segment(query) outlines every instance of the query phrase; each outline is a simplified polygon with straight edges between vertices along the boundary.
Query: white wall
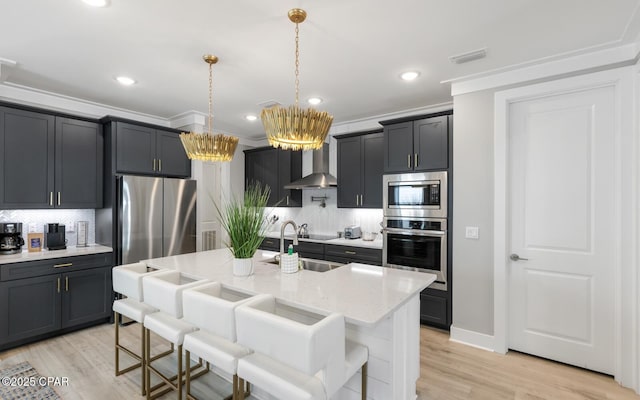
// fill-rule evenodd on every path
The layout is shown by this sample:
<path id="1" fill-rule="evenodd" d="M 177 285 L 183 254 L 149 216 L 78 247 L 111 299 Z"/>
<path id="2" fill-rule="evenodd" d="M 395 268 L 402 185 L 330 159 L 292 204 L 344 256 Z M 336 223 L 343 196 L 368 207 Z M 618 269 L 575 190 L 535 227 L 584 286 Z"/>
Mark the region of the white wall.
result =
<path id="1" fill-rule="evenodd" d="M 30 223 L 36 226 L 34 232 L 43 232 L 45 223 L 57 223 L 64 224 L 67 231 L 65 235 L 67 242 L 67 246 L 75 246 L 77 243 L 77 236 L 75 230 L 75 223 L 78 221 L 89 221 L 87 244 L 95 243 L 95 210 L 91 209 L 39 209 L 37 210 L 0 210 L 0 221 L 5 222 L 18 222 L 23 224 L 23 237 L 26 241 Z"/>
<path id="2" fill-rule="evenodd" d="M 453 326 L 459 328 L 489 335 L 493 335 L 493 144 L 493 114 L 494 108 L 493 91 L 484 91 L 454 97 L 453 168 L 454 185 L 453 190 L 452 264 L 453 298 Z M 479 240 L 464 239 L 465 226 L 479 227 Z"/>

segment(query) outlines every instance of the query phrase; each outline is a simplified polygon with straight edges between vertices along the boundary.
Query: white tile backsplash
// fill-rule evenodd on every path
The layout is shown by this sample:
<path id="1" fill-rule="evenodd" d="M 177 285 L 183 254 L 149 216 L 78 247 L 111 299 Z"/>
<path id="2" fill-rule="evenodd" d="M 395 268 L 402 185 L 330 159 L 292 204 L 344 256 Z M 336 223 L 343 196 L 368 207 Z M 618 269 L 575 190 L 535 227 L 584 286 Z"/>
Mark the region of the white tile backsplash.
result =
<path id="1" fill-rule="evenodd" d="M 75 223 L 78 221 L 89 221 L 87 244 L 95 243 L 95 210 L 91 209 L 39 209 L 37 210 L 0 210 L 0 222 L 18 222 L 23 224 L 23 237 L 26 239 L 30 223 L 35 225 L 35 232 L 43 232 L 45 223 L 57 223 L 66 225 L 70 222 L 73 223 L 72 228 L 73 232 L 69 232 L 66 226 L 67 231 L 65 236 L 67 240 L 67 246 L 75 246 L 77 242 L 77 238 L 75 230 Z"/>
<path id="2" fill-rule="evenodd" d="M 271 227 L 270 231 L 279 231 L 282 222 L 291 219 L 295 221 L 298 226 L 303 223 L 307 223 L 309 232 L 321 234 L 334 234 L 338 231 L 343 231 L 346 226 L 355 225 L 360 225 L 363 232 L 368 231 L 379 232 L 381 228 L 380 224 L 383 218 L 383 214 L 382 209 L 363 209 L 337 208 L 337 188 L 331 188 L 329 189 L 305 189 L 302 191 L 303 201 L 303 207 L 299 208 L 273 208 L 270 213 L 277 215 L 279 219 L 274 226 Z M 311 202 L 311 196 L 316 197 L 328 196 L 325 208 L 320 207 L 320 202 Z M 288 232 L 292 228 L 286 228 Z"/>

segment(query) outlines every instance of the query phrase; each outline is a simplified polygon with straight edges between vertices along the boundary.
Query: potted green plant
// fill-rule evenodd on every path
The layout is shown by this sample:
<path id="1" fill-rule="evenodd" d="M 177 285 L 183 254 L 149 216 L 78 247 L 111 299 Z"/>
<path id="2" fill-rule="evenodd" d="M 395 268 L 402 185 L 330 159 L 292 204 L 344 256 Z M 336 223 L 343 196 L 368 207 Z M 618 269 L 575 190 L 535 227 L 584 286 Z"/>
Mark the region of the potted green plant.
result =
<path id="1" fill-rule="evenodd" d="M 221 208 L 216 205 L 216 209 L 218 213 L 220 222 L 222 227 L 228 235 L 228 240 L 225 244 L 230 250 L 234 256 L 233 265 L 233 274 L 240 276 L 247 276 L 253 273 L 252 258 L 263 240 L 268 227 L 265 216 L 265 208 L 270 195 L 270 189 L 268 185 L 262 186 L 258 183 L 253 183 L 246 189 L 243 200 L 234 197 Z"/>

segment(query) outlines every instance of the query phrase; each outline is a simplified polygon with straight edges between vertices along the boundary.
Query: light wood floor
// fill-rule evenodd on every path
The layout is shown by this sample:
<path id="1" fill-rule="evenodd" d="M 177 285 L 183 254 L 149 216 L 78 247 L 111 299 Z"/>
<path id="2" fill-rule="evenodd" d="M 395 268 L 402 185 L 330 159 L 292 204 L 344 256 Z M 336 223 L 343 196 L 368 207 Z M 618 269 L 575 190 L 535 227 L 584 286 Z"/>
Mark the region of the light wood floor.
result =
<path id="1" fill-rule="evenodd" d="M 505 399 L 528 400 L 550 399 L 573 400 L 581 399 L 598 400 L 618 399 L 623 400 L 640 400 L 631 390 L 620 387 L 611 377 L 510 351 L 504 356 L 448 341 L 448 333 L 422 327 L 421 332 L 421 377 L 418 382 L 418 398 L 422 400 L 476 399 L 499 400 Z M 43 376 L 69 377 L 69 387 L 55 387 L 56 392 L 65 400 L 142 399 L 139 393 L 139 372 L 135 371 L 118 377 L 114 376 L 113 325 L 106 324 L 0 353 L 0 368 L 28 360 Z M 133 325 L 122 329 L 122 341 L 134 348 L 139 332 L 139 326 Z M 174 399 L 175 395 L 171 394 L 163 397 Z M 159 343 L 159 339 L 151 342 Z"/>

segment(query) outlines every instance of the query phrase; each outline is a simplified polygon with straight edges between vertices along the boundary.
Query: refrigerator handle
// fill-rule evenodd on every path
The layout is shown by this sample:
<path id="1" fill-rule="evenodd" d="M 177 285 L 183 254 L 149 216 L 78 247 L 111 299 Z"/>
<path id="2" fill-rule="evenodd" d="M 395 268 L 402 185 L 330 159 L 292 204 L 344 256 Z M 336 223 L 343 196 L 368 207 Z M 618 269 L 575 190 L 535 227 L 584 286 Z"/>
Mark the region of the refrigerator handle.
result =
<path id="1" fill-rule="evenodd" d="M 123 237 L 122 232 L 122 209 L 123 203 L 122 194 L 123 176 L 116 176 L 116 200 L 117 204 L 116 209 L 116 219 L 115 223 L 116 235 L 115 247 L 116 261 L 116 265 L 122 265 L 122 241 Z"/>

